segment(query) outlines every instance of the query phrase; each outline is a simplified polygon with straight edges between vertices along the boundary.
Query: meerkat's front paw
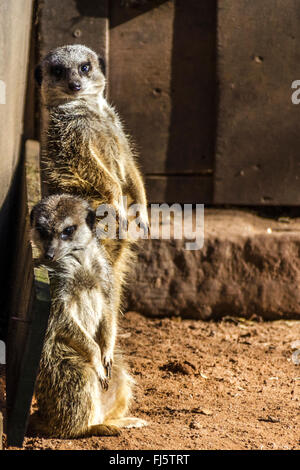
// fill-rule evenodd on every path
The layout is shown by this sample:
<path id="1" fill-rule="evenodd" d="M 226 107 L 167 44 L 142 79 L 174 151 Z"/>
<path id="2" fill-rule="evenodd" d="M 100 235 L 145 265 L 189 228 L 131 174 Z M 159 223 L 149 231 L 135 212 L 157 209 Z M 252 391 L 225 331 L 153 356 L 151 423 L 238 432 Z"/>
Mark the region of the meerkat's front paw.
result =
<path id="1" fill-rule="evenodd" d="M 104 367 L 101 360 L 101 357 L 95 357 L 92 362 L 92 364 L 100 381 L 101 385 L 104 390 L 107 390 L 109 381 L 106 375 Z"/>
<path id="2" fill-rule="evenodd" d="M 145 221 L 145 223 L 142 219 L 138 224 L 139 226 L 143 231 L 145 237 L 148 238 L 150 229 L 148 221 Z"/>
<path id="3" fill-rule="evenodd" d="M 100 379 L 101 386 L 105 392 L 106 391 L 107 391 L 109 386 L 109 382 L 107 378 L 103 379 Z"/>
<path id="4" fill-rule="evenodd" d="M 100 381 L 101 385 L 101 386 L 105 391 L 108 390 L 109 382 L 108 377 L 106 376 L 104 368 L 102 364 L 100 366 L 98 365 L 96 369 L 96 372 Z"/>
<path id="5" fill-rule="evenodd" d="M 135 219 L 135 221 L 137 225 L 143 232 L 144 236 L 143 238 L 148 238 L 150 233 L 150 228 L 149 224 L 148 215 L 147 213 L 140 213 L 138 217 L 138 218 Z"/>
<path id="6" fill-rule="evenodd" d="M 112 205 L 114 212 L 114 216 L 122 232 L 126 232 L 126 231 L 128 227 L 128 222 L 127 213 L 122 201 L 118 202 L 116 199 L 115 201 L 113 201 Z"/>

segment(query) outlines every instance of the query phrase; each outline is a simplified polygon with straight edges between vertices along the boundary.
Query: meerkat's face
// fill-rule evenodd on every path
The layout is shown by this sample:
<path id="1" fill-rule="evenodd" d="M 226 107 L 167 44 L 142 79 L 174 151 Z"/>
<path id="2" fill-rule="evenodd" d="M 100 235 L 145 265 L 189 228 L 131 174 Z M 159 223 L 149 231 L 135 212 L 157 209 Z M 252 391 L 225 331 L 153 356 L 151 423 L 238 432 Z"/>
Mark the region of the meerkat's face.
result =
<path id="1" fill-rule="evenodd" d="M 104 68 L 104 63 L 102 59 L 98 57 L 96 53 L 87 47 L 80 45 L 71 45 L 57 48 L 49 53 L 43 60 L 41 64 L 37 66 L 35 74 L 37 82 L 41 85 L 42 93 L 42 97 L 45 103 L 50 104 L 58 104 L 61 102 L 71 101 L 78 98 L 87 99 L 88 97 L 103 94 L 105 85 Z"/>
<path id="2" fill-rule="evenodd" d="M 30 215 L 31 227 L 31 239 L 41 253 L 41 259 L 52 261 L 58 261 L 66 256 L 76 252 L 84 250 L 94 237 L 93 230 L 95 219 L 95 213 L 89 206 L 87 202 L 79 198 L 65 194 L 48 197 L 39 202 L 32 210 Z"/>

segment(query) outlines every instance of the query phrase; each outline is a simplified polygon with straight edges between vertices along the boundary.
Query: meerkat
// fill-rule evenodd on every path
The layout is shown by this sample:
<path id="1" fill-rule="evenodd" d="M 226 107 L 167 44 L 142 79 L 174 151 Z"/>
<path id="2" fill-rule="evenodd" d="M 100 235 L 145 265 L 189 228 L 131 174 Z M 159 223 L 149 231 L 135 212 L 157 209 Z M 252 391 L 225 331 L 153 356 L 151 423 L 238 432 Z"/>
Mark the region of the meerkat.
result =
<path id="1" fill-rule="evenodd" d="M 114 287 L 114 276 L 104 248 L 100 245 L 94 233 L 95 213 L 84 199 L 65 194 L 46 197 L 33 208 L 30 216 L 31 226 L 31 239 L 41 254 L 41 262 L 45 263 L 50 272 L 52 297 L 51 310 L 42 353 L 35 391 L 38 407 L 38 414 L 34 415 L 33 426 L 47 436 L 67 438 L 95 435 L 118 435 L 120 427 L 140 427 L 148 424 L 139 418 L 125 417 L 131 400 L 133 379 L 129 375 L 120 353 L 115 351 L 117 320 Z"/>
<path id="2" fill-rule="evenodd" d="M 116 211 L 118 218 L 122 225 L 126 224 L 128 205 L 138 204 L 138 223 L 147 235 L 149 230 L 146 196 L 142 177 L 136 163 L 135 154 L 116 111 L 107 101 L 104 95 L 105 79 L 102 59 L 92 50 L 82 45 L 68 45 L 56 49 L 48 53 L 36 69 L 35 76 L 41 87 L 42 118 L 41 151 L 47 194 L 63 192 L 81 196 L 88 200 L 94 208 L 104 203 L 112 206 Z M 117 259 L 123 248 L 127 248 L 129 241 L 125 240 L 107 245 L 114 248 L 112 257 Z M 124 206 L 123 197 L 127 197 L 127 207 Z"/>

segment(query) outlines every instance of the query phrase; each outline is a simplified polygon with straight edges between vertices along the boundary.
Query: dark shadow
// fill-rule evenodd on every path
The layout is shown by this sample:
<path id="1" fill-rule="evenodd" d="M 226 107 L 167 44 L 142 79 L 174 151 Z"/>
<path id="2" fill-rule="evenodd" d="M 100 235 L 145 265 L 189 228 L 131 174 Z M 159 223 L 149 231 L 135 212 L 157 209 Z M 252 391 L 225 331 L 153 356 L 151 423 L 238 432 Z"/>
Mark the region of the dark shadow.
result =
<path id="1" fill-rule="evenodd" d="M 39 35 L 38 24 L 38 17 L 39 9 L 38 0 L 35 0 L 33 4 L 32 26 L 31 28 L 29 52 L 29 62 L 27 72 L 27 82 L 25 98 L 24 129 L 24 135 L 26 139 L 30 139 L 39 140 L 39 129 L 40 125 L 39 112 L 39 95 L 37 91 L 38 86 L 35 79 L 34 74 L 35 68 L 40 60 L 38 46 Z"/>
<path id="2" fill-rule="evenodd" d="M 110 28 L 117 26 L 151 10 L 166 2 L 168 0 L 107 0 L 103 1 L 99 0 L 76 0 L 76 7 L 80 16 L 86 17 L 103 18 L 107 18 L 107 9 L 113 9 L 115 5 L 120 12 L 121 10 L 121 15 L 112 15 L 110 24 Z"/>
<path id="3" fill-rule="evenodd" d="M 108 1 L 96 0 L 76 0 L 76 5 L 77 9 L 81 16 L 89 17 L 106 18 L 107 16 L 107 3 L 109 3 L 109 0 Z"/>
<path id="4" fill-rule="evenodd" d="M 15 248 L 17 222 L 18 210 L 19 190 L 21 186 L 22 175 L 21 170 L 21 164 L 19 163 L 16 168 L 8 191 L 5 199 L 2 204 L 0 211 L 0 225 L 1 229 L 0 234 L 0 245 L 2 248 L 0 251 L 0 264 L 1 268 L 0 273 L 0 339 L 6 340 L 7 336 L 8 321 L 9 315 L 13 277 L 12 270 Z"/>
<path id="5" fill-rule="evenodd" d="M 214 161 L 214 151 L 216 130 L 217 86 L 217 40 L 216 36 L 217 24 L 217 0 L 176 0 L 173 33 L 171 91 L 171 97 L 172 105 L 168 147 L 165 173 L 186 178 L 186 183 L 183 179 L 183 185 L 191 185 L 190 181 L 185 175 L 203 176 L 212 182 L 207 187 L 206 201 L 197 199 L 197 186 L 194 192 L 189 188 L 189 193 L 195 194 L 195 198 L 189 202 L 203 202 L 207 203 L 212 201 Z M 166 194 L 175 194 L 171 175 L 169 176 Z"/>
<path id="6" fill-rule="evenodd" d="M 168 0 L 109 0 L 110 18 L 110 28 L 113 28 L 121 24 L 131 20 L 136 17 L 149 11 L 152 9 L 157 7 L 166 2 Z M 111 13 L 115 6 L 118 14 L 111 14 Z M 94 0 L 90 0 L 91 5 Z M 118 8 L 121 6 L 123 8 Z"/>
<path id="7" fill-rule="evenodd" d="M 213 205 L 207 204 L 204 208 L 208 209 L 229 210 L 242 212 L 251 213 L 260 217 L 270 219 L 277 220 L 282 218 L 285 219 L 289 219 L 300 218 L 300 206 L 265 206 L 263 205 L 259 206 L 255 205 L 249 206 L 241 206 L 230 204 L 217 204 L 219 205 L 211 204 Z M 282 222 L 286 222 L 286 231 L 290 231 L 288 226 L 289 220 L 285 221 Z"/>

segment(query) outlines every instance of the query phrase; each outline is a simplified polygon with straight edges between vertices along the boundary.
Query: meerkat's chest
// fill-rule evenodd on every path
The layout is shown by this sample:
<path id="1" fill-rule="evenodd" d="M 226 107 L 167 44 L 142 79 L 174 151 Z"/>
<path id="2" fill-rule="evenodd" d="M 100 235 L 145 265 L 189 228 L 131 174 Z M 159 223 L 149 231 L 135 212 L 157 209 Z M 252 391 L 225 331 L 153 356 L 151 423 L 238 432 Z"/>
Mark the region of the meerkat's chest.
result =
<path id="1" fill-rule="evenodd" d="M 103 318 L 104 310 L 104 301 L 102 293 L 98 289 L 94 289 L 81 291 L 76 297 L 76 301 L 72 302 L 72 314 L 75 318 L 87 331 L 92 337 L 95 337 L 99 327 L 100 322 Z"/>

